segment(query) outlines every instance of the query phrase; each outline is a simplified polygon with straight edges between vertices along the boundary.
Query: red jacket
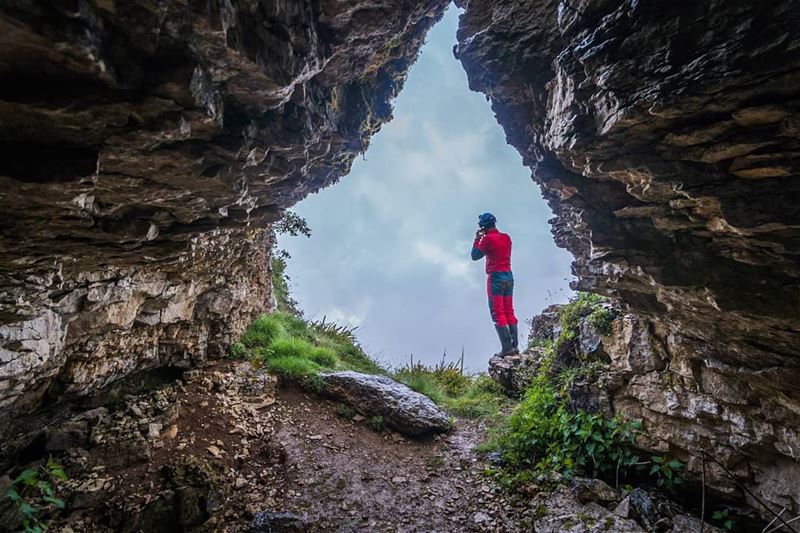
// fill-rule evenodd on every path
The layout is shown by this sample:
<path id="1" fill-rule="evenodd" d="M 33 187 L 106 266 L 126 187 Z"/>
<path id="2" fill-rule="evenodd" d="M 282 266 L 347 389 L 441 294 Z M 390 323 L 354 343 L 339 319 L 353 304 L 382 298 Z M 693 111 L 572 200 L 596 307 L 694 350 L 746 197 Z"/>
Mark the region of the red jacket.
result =
<path id="1" fill-rule="evenodd" d="M 471 255 L 472 259 L 477 261 L 486 255 L 486 273 L 489 274 L 493 272 L 511 272 L 511 251 L 512 243 L 510 238 L 507 234 L 500 232 L 496 229 L 491 229 L 482 237 L 476 238 L 473 244 Z"/>

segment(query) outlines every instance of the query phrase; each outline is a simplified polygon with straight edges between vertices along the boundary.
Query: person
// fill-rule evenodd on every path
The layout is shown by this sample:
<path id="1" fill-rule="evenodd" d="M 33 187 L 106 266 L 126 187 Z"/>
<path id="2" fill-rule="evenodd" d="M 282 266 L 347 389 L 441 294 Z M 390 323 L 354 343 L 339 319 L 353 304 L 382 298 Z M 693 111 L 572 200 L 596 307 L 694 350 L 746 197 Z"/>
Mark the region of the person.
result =
<path id="1" fill-rule="evenodd" d="M 487 275 L 487 289 L 490 313 L 501 344 L 501 351 L 497 355 L 502 357 L 518 352 L 518 321 L 515 315 L 513 304 L 513 294 L 514 282 L 511 266 L 511 253 L 512 243 L 509 235 L 496 230 L 496 218 L 490 213 L 482 213 L 478 218 L 479 229 L 476 233 L 471 253 L 472 260 L 477 261 L 484 257 L 486 258 L 485 270 Z"/>

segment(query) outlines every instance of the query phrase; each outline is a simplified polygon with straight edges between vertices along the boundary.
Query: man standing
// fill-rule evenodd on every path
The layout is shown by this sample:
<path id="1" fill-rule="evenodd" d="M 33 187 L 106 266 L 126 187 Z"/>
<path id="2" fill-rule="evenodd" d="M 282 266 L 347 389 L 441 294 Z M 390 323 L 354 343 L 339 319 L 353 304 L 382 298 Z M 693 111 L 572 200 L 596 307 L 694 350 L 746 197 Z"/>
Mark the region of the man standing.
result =
<path id="1" fill-rule="evenodd" d="M 513 291 L 514 283 L 511 267 L 511 240 L 508 234 L 500 232 L 496 229 L 496 218 L 490 213 L 479 214 L 479 228 L 476 234 L 471 253 L 472 260 L 476 261 L 486 256 L 487 289 L 490 313 L 501 343 L 501 351 L 498 355 L 502 357 L 514 353 L 518 353 L 518 321 L 513 310 Z"/>

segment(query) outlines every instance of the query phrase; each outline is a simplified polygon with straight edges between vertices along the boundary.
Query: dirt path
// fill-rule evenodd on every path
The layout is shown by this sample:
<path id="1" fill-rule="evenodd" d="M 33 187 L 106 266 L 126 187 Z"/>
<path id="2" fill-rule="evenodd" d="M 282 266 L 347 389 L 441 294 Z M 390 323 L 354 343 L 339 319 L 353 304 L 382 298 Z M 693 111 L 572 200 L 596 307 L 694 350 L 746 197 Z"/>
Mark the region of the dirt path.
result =
<path id="1" fill-rule="evenodd" d="M 475 450 L 484 433 L 476 423 L 459 420 L 453 433 L 428 440 L 410 440 L 388 430 L 374 431 L 363 421 L 336 416 L 338 404 L 287 386 L 275 386 L 275 378 L 255 370 L 247 363 L 229 363 L 184 373 L 181 379 L 139 392 L 126 392 L 106 408 L 82 413 L 52 434 L 87 442 L 86 448 L 71 448 L 60 456 L 70 477 L 63 490 L 69 512 L 53 523 L 52 531 L 87 532 L 152 532 L 198 531 L 209 532 L 284 531 L 272 523 L 253 530 L 254 519 L 269 513 L 294 513 L 305 522 L 291 531 L 357 532 L 511 532 L 532 530 L 524 525 L 531 505 L 515 506 L 493 489 Z M 71 438 L 77 426 L 87 433 Z M 77 422 L 91 414 L 91 423 Z"/>
<path id="2" fill-rule="evenodd" d="M 333 403 L 292 390 L 279 391 L 275 414 L 279 427 L 276 437 L 286 454 L 286 510 L 307 516 L 314 531 L 361 532 L 395 532 L 522 531 L 525 510 L 495 494 L 483 472 L 485 466 L 478 458 L 474 447 L 481 441 L 482 431 L 474 422 L 458 421 L 456 430 L 448 436 L 425 441 L 410 440 L 391 432 L 375 432 L 361 423 L 337 417 Z"/>

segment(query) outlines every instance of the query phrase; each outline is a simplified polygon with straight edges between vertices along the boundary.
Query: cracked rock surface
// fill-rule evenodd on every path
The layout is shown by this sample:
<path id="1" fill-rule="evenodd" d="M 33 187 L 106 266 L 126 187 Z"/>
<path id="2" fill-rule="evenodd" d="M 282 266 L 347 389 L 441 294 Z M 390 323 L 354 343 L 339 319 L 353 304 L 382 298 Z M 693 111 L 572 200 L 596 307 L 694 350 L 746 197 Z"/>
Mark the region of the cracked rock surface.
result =
<path id="1" fill-rule="evenodd" d="M 365 150 L 370 138 L 391 115 L 390 101 L 399 90 L 429 27 L 442 15 L 444 0 L 381 2 L 358 0 L 288 1 L 172 2 L 91 0 L 77 3 L 24 1 L 0 5 L 0 379 L 0 408 L 31 409 L 44 399 L 85 393 L 137 370 L 167 365 L 189 366 L 224 352 L 253 316 L 269 308 L 268 227 L 286 207 L 346 174 L 354 157 Z"/>
<path id="2" fill-rule="evenodd" d="M 799 511 L 797 431 L 800 417 L 800 137 L 800 2 L 710 1 L 706 2 L 557 0 L 464 0 L 456 53 L 468 73 L 471 88 L 486 94 L 509 142 L 518 150 L 555 214 L 551 227 L 557 244 L 573 252 L 574 288 L 609 295 L 624 302 L 642 324 L 624 324 L 617 338 L 627 344 L 619 362 L 629 374 L 616 409 L 648 420 L 660 449 L 721 452 L 728 467 L 772 502 L 777 513 L 784 505 Z"/>

